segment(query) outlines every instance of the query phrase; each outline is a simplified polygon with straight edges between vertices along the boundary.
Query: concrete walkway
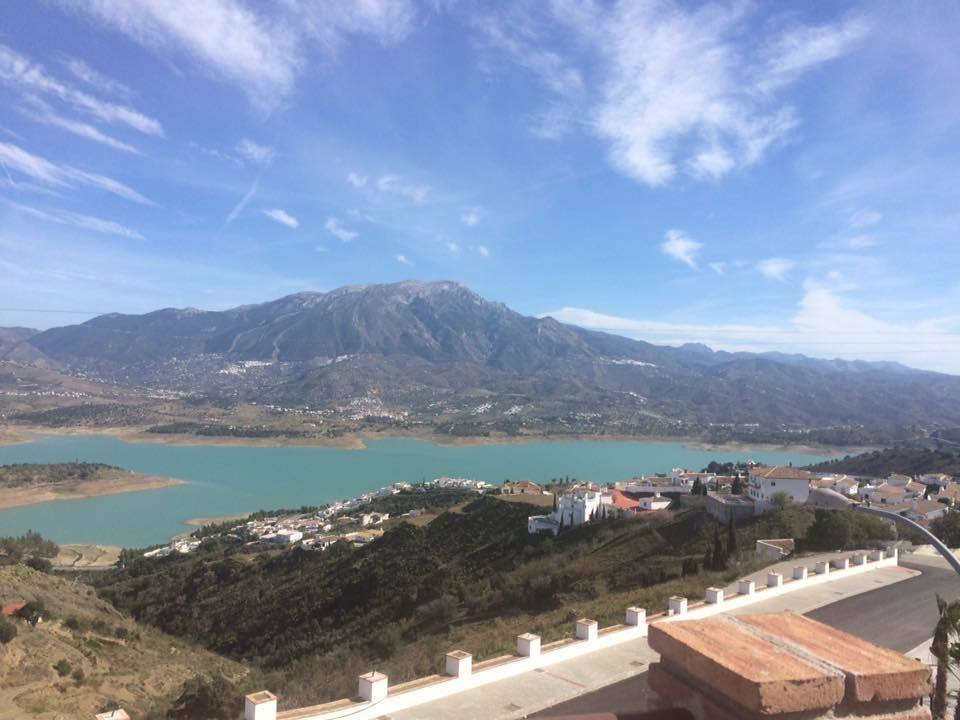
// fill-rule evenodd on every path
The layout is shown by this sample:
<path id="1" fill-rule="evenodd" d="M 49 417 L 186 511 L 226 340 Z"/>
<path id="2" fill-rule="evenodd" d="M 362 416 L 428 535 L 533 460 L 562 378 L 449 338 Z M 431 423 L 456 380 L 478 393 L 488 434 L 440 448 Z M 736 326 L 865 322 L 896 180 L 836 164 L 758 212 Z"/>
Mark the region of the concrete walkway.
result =
<path id="1" fill-rule="evenodd" d="M 642 638 L 518 676 L 459 693 L 447 698 L 390 714 L 390 720 L 513 720 L 646 672 L 650 663 L 658 660 L 658 655 L 649 648 L 646 639 Z M 755 604 L 739 612 L 752 614 L 788 610 L 805 613 L 845 597 L 861 593 L 917 576 L 920 572 L 900 567 L 890 567 L 804 589 Z M 799 564 L 812 565 L 816 557 L 779 563 L 775 570 L 789 576 L 793 566 Z M 766 579 L 768 568 L 750 577 Z"/>

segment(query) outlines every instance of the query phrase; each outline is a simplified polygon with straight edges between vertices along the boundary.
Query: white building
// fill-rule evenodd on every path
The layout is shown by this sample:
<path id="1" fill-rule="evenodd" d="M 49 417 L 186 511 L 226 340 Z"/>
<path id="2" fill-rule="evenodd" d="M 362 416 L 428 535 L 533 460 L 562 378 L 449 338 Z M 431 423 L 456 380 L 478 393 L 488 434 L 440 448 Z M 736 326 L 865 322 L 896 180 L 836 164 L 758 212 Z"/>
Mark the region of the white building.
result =
<path id="1" fill-rule="evenodd" d="M 297 530 L 283 528 L 277 531 L 270 541 L 276 544 L 292 544 L 303 539 L 303 533 Z"/>
<path id="2" fill-rule="evenodd" d="M 800 504 L 806 502 L 809 494 L 811 480 L 815 477 L 812 473 L 791 467 L 781 466 L 774 467 L 752 467 L 749 476 L 748 495 L 754 500 L 757 513 L 765 512 L 773 508 L 772 497 L 782 493 L 787 497 L 787 502 L 793 504 Z"/>
<path id="3" fill-rule="evenodd" d="M 647 511 L 660 510 L 664 510 L 669 508 L 671 504 L 670 498 L 664 497 L 658 492 L 653 496 L 639 498 L 640 509 Z"/>

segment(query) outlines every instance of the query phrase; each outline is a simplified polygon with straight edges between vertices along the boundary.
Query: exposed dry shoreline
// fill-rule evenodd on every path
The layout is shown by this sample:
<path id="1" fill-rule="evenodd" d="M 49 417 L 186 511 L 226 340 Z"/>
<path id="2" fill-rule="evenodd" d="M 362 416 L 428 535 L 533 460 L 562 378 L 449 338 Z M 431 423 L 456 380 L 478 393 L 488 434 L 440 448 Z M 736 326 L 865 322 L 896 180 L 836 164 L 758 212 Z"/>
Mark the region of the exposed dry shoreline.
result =
<path id="1" fill-rule="evenodd" d="M 37 427 L 13 428 L 0 426 L 0 445 L 5 445 L 31 442 L 50 435 L 82 436 L 87 435 L 101 435 L 132 443 L 151 443 L 192 446 L 275 447 L 323 447 L 360 450 L 366 449 L 368 441 L 380 439 L 415 439 L 439 445 L 460 447 L 577 441 L 618 442 L 680 443 L 692 449 L 723 452 L 784 451 L 841 456 L 879 449 L 874 447 L 840 448 L 826 445 L 734 442 L 718 444 L 706 443 L 696 438 L 614 435 L 541 435 L 479 437 L 455 437 L 427 432 L 398 432 L 382 433 L 360 432 L 347 434 L 337 438 L 286 438 L 282 437 L 262 438 L 201 436 L 189 434 L 167 434 L 147 433 L 145 427 L 89 428 L 84 427 L 58 428 Z"/>
<path id="2" fill-rule="evenodd" d="M 52 501 L 93 497 L 163 488 L 183 484 L 183 480 L 158 476 L 146 475 L 125 471 L 113 471 L 96 478 L 85 480 L 73 480 L 43 484 L 33 484 L 20 487 L 0 487 L 0 510 Z"/>

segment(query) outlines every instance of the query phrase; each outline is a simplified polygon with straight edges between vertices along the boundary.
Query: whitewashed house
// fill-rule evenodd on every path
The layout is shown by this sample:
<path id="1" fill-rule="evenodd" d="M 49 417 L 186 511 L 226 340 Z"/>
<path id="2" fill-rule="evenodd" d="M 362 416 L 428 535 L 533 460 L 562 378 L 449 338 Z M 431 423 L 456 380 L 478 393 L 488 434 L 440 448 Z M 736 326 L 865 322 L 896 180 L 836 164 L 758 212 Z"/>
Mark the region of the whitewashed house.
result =
<path id="1" fill-rule="evenodd" d="M 788 503 L 801 504 L 807 501 L 811 482 L 815 477 L 812 473 L 791 467 L 784 466 L 768 467 L 756 467 L 750 468 L 748 490 L 748 495 L 754 500 L 756 512 L 761 513 L 768 511 L 773 507 L 772 498 L 781 493 L 786 495 Z"/>

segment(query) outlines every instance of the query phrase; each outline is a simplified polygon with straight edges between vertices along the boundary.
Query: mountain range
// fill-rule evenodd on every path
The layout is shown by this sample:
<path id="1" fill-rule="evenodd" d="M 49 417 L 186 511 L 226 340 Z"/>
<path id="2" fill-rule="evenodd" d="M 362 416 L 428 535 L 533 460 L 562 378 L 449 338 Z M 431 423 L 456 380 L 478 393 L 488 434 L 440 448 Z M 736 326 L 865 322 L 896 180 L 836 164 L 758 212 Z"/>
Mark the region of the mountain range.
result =
<path id="1" fill-rule="evenodd" d="M 22 328 L 0 329 L 0 358 L 62 370 L 123 385 L 174 390 L 291 407 L 321 408 L 354 407 L 358 412 L 388 417 L 455 418 L 481 424 L 494 421 L 612 423 L 620 427 L 743 424 L 799 428 L 845 425 L 930 427 L 960 425 L 960 377 L 911 369 L 899 364 L 815 359 L 800 355 L 716 352 L 702 345 L 662 346 L 565 324 L 549 317 L 529 317 L 485 299 L 456 282 L 412 282 L 346 287 L 325 293 L 298 293 L 269 302 L 220 311 L 165 309 L 141 315 L 106 314 L 78 324 L 37 332 Z"/>

